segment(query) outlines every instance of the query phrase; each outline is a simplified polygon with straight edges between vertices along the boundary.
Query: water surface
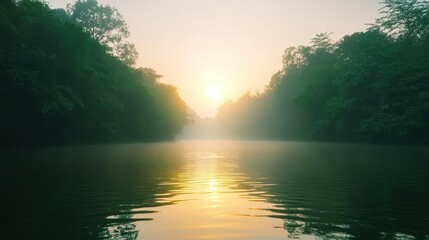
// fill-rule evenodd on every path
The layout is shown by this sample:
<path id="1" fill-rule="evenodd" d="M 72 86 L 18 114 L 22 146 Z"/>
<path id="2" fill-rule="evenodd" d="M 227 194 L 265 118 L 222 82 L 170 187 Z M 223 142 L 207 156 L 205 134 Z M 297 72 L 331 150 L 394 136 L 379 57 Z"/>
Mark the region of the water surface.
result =
<path id="1" fill-rule="evenodd" d="M 2 207 L 5 211 L 2 235 L 7 239 L 429 239 L 429 150 L 423 147 L 412 147 L 277 142 L 251 142 L 204 141 L 151 144 L 106 145 L 61 147 L 2 150 L 0 154 L 1 164 Z"/>

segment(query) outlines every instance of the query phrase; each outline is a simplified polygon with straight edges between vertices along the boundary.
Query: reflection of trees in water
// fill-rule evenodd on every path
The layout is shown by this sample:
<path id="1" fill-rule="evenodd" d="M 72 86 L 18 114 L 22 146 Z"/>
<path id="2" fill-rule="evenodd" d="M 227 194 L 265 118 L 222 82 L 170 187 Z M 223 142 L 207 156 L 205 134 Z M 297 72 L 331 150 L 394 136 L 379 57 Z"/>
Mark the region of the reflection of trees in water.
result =
<path id="1" fill-rule="evenodd" d="M 105 227 L 99 232 L 97 237 L 100 238 L 104 239 L 127 240 L 132 240 L 137 239 L 138 235 L 138 229 L 137 231 L 136 226 L 133 222 L 133 215 L 129 214 L 123 214 L 125 215 L 121 215 L 115 216 L 115 220 L 119 220 L 119 222 L 115 222 Z"/>
<path id="2" fill-rule="evenodd" d="M 169 193 L 175 186 L 160 183 L 167 182 L 177 174 L 181 165 L 181 155 L 171 146 L 167 144 L 158 145 L 122 145 L 58 148 L 50 149 L 22 151 L 18 153 L 10 153 L 6 155 L 11 161 L 10 165 L 3 167 L 10 169 L 10 173 L 2 172 L 2 181 L 5 185 L 6 196 L 10 196 L 5 204 L 8 208 L 6 214 L 11 232 L 23 233 L 22 228 L 26 236 L 32 236 L 32 239 L 137 239 L 138 232 L 134 223 L 138 221 L 150 220 L 149 215 L 154 212 L 143 209 L 172 203 L 166 201 L 158 202 L 155 195 Z"/>
<path id="3" fill-rule="evenodd" d="M 289 235 L 287 236 L 290 238 L 299 238 L 299 237 L 304 231 L 305 226 L 306 228 L 306 223 L 302 221 L 289 220 L 285 219 L 284 222 L 284 227 L 287 231 Z"/>
<path id="4" fill-rule="evenodd" d="M 240 165 L 244 172 L 252 178 L 264 182 L 263 186 L 267 200 L 273 204 L 271 217 L 284 219 L 284 227 L 291 237 L 297 237 L 303 234 L 308 234 L 323 237 L 327 239 L 392 239 L 388 236 L 401 239 L 426 239 L 429 235 L 429 187 L 429 180 L 427 174 L 429 167 L 427 163 L 429 152 L 422 148 L 354 145 L 312 144 L 291 143 L 286 145 L 280 143 L 275 146 L 245 151 L 241 157 Z"/>
<path id="5" fill-rule="evenodd" d="M 346 229 L 350 227 L 347 225 L 340 225 L 325 223 L 321 223 L 306 221 L 302 221 L 292 220 L 287 216 L 284 220 L 284 228 L 288 233 L 288 238 L 299 238 L 303 234 L 312 235 L 316 236 L 323 237 L 323 239 L 347 239 L 354 238 L 353 236 L 347 233 Z"/>

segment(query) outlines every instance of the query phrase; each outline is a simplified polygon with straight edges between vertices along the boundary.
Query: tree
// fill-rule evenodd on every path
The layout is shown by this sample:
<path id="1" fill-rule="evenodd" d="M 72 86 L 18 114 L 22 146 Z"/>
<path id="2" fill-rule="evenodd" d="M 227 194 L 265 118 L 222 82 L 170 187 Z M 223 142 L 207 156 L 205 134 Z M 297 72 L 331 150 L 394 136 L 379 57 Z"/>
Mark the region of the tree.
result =
<path id="1" fill-rule="evenodd" d="M 5 145 L 91 143 L 168 140 L 173 138 L 187 122 L 187 107 L 174 87 L 156 82 L 160 76 L 152 69 L 136 69 L 128 66 L 116 57 L 106 52 L 106 48 L 94 39 L 71 19 L 63 10 L 51 10 L 48 4 L 32 0 L 0 1 L 0 146 Z"/>
<path id="2" fill-rule="evenodd" d="M 306 57 L 309 53 L 310 52 L 310 48 L 304 46 L 301 46 L 297 47 L 288 47 L 284 52 L 282 59 L 283 65 L 283 69 L 286 71 L 293 69 L 299 68 L 300 67 L 304 64 Z"/>
<path id="3" fill-rule="evenodd" d="M 421 38 L 423 39 L 429 35 L 429 1 L 425 0 L 384 0 L 382 3 L 384 4 L 381 13 L 385 15 L 376 20 L 376 24 L 373 26 L 380 28 L 385 31 L 395 36 L 403 36 Z"/>
<path id="4" fill-rule="evenodd" d="M 333 42 L 331 38 L 332 32 L 330 33 L 325 32 L 323 33 L 316 34 L 316 36 L 311 39 L 311 45 L 314 50 L 320 49 L 324 49 L 326 51 L 330 52 L 334 49 L 334 45 L 331 43 Z"/>
<path id="5" fill-rule="evenodd" d="M 108 52 L 119 58 L 121 60 L 128 65 L 134 65 L 138 57 L 138 54 L 134 45 L 126 40 L 130 35 L 127 25 L 122 16 L 117 9 L 107 5 L 98 4 L 97 0 L 78 0 L 74 5 L 68 4 L 67 7 L 67 11 L 73 21 L 77 24 L 82 27 L 85 32 L 89 33 L 91 37 L 108 48 Z"/>
<path id="6" fill-rule="evenodd" d="M 274 75 L 262 95 L 252 97 L 250 102 L 246 96 L 224 106 L 218 114 L 217 119 L 239 137 L 281 139 L 368 142 L 399 143 L 429 143 L 429 24 L 429 0 L 385 0 L 381 12 L 383 16 L 365 32 L 360 32 L 347 36 L 336 42 L 331 41 L 330 33 L 321 33 L 312 38 L 309 46 L 289 47 L 283 52 L 283 68 Z"/>

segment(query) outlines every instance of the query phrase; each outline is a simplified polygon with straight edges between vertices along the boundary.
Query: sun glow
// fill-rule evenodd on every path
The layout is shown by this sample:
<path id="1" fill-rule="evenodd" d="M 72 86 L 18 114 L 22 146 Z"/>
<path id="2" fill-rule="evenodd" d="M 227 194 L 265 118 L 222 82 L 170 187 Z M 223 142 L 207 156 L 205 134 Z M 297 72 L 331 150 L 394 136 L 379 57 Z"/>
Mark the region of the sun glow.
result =
<path id="1" fill-rule="evenodd" d="M 206 93 L 207 97 L 213 101 L 217 101 L 218 100 L 222 97 L 222 93 L 221 89 L 217 86 L 211 86 L 207 89 Z"/>

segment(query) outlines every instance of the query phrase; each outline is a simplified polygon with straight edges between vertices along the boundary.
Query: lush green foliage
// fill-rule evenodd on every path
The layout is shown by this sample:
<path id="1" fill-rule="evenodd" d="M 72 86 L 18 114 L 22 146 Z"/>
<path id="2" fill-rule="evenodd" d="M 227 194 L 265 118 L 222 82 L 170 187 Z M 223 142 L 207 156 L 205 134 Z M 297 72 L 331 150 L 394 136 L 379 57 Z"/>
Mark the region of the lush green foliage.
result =
<path id="1" fill-rule="evenodd" d="M 186 113 L 187 107 L 177 94 L 174 87 L 156 82 L 159 77 L 153 70 L 131 68 L 109 53 L 107 48 L 84 31 L 62 10 L 52 10 L 46 5 L 37 1 L 25 0 L 19 1 L 8 0 L 0 2 L 0 144 L 32 144 L 127 141 L 142 141 L 170 139 L 188 122 Z"/>
<path id="2" fill-rule="evenodd" d="M 138 54 L 134 45 L 126 40 L 130 34 L 127 25 L 118 10 L 108 5 L 103 5 L 98 3 L 97 0 L 78 0 L 73 5 L 69 4 L 67 6 L 67 12 L 72 20 L 80 26 L 82 27 L 85 32 L 89 33 L 91 37 L 107 47 L 110 53 L 122 60 L 125 63 L 131 66 L 135 64 L 138 57 Z"/>
<path id="3" fill-rule="evenodd" d="M 255 95 L 247 94 L 234 103 L 227 103 L 222 106 L 217 117 L 233 134 L 244 137 L 287 139 L 400 143 L 429 143 L 429 2 L 421 0 L 386 0 L 381 12 L 382 16 L 365 32 L 359 32 L 345 37 L 333 44 L 328 33 L 318 34 L 311 42 L 311 46 L 293 47 L 286 49 L 283 59 L 283 69 L 274 75 L 264 93 Z"/>

